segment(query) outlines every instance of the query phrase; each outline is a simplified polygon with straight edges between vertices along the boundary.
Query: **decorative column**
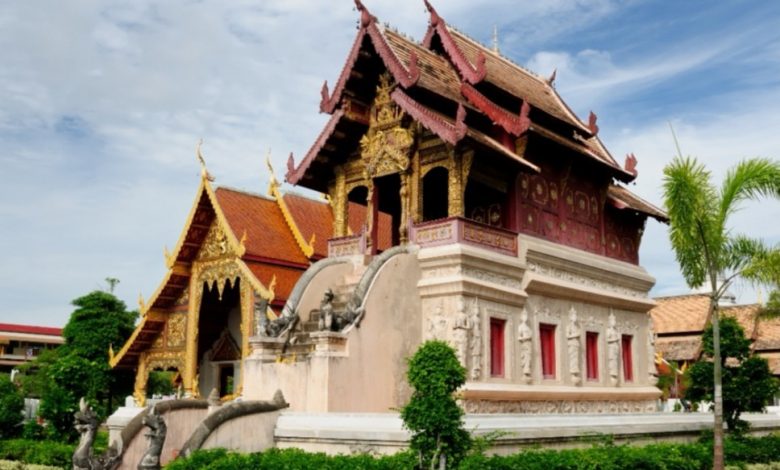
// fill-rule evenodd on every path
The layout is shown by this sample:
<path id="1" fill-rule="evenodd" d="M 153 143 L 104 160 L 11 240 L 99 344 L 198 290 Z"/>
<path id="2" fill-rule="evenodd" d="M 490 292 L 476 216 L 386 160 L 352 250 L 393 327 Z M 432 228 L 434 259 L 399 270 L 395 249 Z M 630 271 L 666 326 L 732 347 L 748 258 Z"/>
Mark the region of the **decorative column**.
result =
<path id="1" fill-rule="evenodd" d="M 347 211 L 348 205 L 346 187 L 345 169 L 340 165 L 334 169 L 335 175 L 335 179 L 329 189 L 330 201 L 333 217 L 333 231 L 334 237 L 342 237 L 347 235 L 347 222 L 348 216 Z"/>
<path id="2" fill-rule="evenodd" d="M 141 407 L 145 406 L 146 394 L 146 388 L 148 379 L 147 360 L 147 352 L 142 352 L 139 357 L 134 386 L 133 396 L 137 406 Z"/>

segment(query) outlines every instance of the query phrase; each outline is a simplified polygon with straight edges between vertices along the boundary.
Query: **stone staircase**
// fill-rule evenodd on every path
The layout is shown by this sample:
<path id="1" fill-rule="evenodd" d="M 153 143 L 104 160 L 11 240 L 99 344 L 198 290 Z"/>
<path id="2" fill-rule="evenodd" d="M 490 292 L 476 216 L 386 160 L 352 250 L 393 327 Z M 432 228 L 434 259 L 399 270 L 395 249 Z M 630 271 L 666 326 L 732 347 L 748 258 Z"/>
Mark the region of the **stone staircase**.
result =
<path id="1" fill-rule="evenodd" d="M 344 311 L 357 285 L 366 269 L 366 265 L 361 263 L 353 265 L 352 272 L 344 276 L 336 283 L 330 287 L 334 294 L 333 305 L 334 311 L 339 312 Z M 319 330 L 320 309 L 318 308 L 310 311 L 307 321 L 300 321 L 296 327 L 290 342 L 296 349 L 301 348 L 305 345 L 311 345 L 310 334 Z"/>

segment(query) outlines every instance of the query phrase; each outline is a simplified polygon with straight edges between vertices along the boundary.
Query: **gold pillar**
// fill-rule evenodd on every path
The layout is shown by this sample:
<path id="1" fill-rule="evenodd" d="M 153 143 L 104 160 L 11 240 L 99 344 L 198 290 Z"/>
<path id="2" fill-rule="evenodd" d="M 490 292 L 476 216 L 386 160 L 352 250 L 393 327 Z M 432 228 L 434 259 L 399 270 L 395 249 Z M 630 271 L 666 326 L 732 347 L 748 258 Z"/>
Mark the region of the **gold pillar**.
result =
<path id="1" fill-rule="evenodd" d="M 411 189 L 411 215 L 413 223 L 420 223 L 422 220 L 422 214 L 421 173 L 420 156 L 419 152 L 415 152 L 412 159 L 412 174 L 410 175 Z"/>
<path id="2" fill-rule="evenodd" d="M 145 406 L 146 394 L 146 388 L 148 379 L 147 360 L 147 352 L 142 352 L 139 357 L 135 380 L 133 396 L 137 405 L 140 406 Z"/>
<path id="3" fill-rule="evenodd" d="M 449 178 L 448 199 L 448 217 L 461 217 L 464 215 L 463 186 L 463 179 L 461 163 L 461 156 L 455 152 L 455 148 L 448 148 L 448 174 Z"/>
<path id="4" fill-rule="evenodd" d="M 254 294 L 248 282 L 240 282 L 241 335 L 242 335 L 241 344 L 241 354 L 240 373 L 238 383 L 234 390 L 234 395 L 241 395 L 243 390 L 244 376 L 245 376 L 244 361 L 250 354 L 249 337 L 253 335 L 254 321 Z"/>
<path id="5" fill-rule="evenodd" d="M 404 244 L 408 242 L 408 225 L 410 213 L 409 209 L 410 203 L 410 177 L 408 172 L 404 171 L 399 174 L 400 178 L 400 196 L 401 212 L 399 232 L 399 239 L 401 244 Z"/>
<path id="6" fill-rule="evenodd" d="M 333 237 L 339 237 L 346 236 L 348 232 L 347 228 L 348 222 L 348 202 L 347 198 L 345 169 L 340 165 L 335 168 L 335 181 L 330 189 L 331 207 L 333 215 Z"/>
<path id="7" fill-rule="evenodd" d="M 191 293 L 189 305 L 187 326 L 185 359 L 184 370 L 182 374 L 183 384 L 185 392 L 191 396 L 199 396 L 198 384 L 196 382 L 197 372 L 197 357 L 198 329 L 200 306 L 203 293 L 203 283 L 200 279 L 200 273 L 198 267 L 193 267 L 189 288 Z"/>
<path id="8" fill-rule="evenodd" d="M 373 213 L 374 207 L 374 183 L 373 178 L 369 177 L 367 179 L 367 194 L 366 217 L 366 244 L 367 248 L 372 247 L 375 241 L 373 240 L 372 233 L 374 221 Z"/>

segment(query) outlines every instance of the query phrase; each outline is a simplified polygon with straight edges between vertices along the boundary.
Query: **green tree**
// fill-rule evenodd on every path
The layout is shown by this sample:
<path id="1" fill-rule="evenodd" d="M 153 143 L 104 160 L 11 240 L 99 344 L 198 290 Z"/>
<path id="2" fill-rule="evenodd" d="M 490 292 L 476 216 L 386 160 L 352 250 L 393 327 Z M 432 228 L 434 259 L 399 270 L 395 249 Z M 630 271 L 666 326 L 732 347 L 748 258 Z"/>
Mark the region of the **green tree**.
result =
<path id="1" fill-rule="evenodd" d="M 18 388 L 10 379 L 9 374 L 0 374 L 0 439 L 5 439 L 15 437 L 21 430 L 21 423 L 23 419 L 24 399 Z"/>
<path id="2" fill-rule="evenodd" d="M 718 303 L 735 278 L 741 277 L 753 282 L 778 284 L 780 277 L 780 251 L 765 246 L 761 241 L 732 233 L 728 224 L 729 218 L 744 201 L 761 197 L 780 197 L 780 163 L 765 159 L 750 159 L 742 162 L 728 172 L 720 188 L 712 184 L 710 172 L 694 159 L 679 156 L 664 169 L 665 206 L 669 215 L 670 239 L 684 278 L 691 288 L 706 285 L 710 293 L 710 314 L 713 341 L 714 436 L 713 465 L 716 470 L 723 469 L 723 415 L 722 376 Z"/>
<path id="3" fill-rule="evenodd" d="M 110 293 L 101 291 L 94 291 L 71 302 L 76 307 L 63 331 L 65 343 L 53 352 L 44 354 L 23 370 L 22 382 L 26 392 L 41 397 L 40 415 L 51 425 L 46 429 L 52 437 L 67 440 L 75 437 L 73 426 L 73 413 L 77 410 L 79 398 L 85 397 L 92 403 L 101 418 L 110 413 L 117 398 L 125 396 L 131 392 L 132 380 L 127 372 L 111 370 L 108 363 L 108 350 L 110 345 L 122 345 L 132 333 L 137 313 L 128 310 L 123 302 Z"/>
<path id="4" fill-rule="evenodd" d="M 419 454 L 419 465 L 421 469 L 428 467 L 432 469 L 436 466 L 455 468 L 471 445 L 470 435 L 463 428 L 463 412 L 455 400 L 454 392 L 465 383 L 465 370 L 457 359 L 455 352 L 448 344 L 442 341 L 426 341 L 408 362 L 407 379 L 413 390 L 409 403 L 401 409 L 401 415 L 406 428 L 412 432 L 410 448 Z"/>
<path id="5" fill-rule="evenodd" d="M 720 320 L 721 346 L 721 359 L 724 417 L 729 429 L 733 431 L 744 431 L 747 424 L 739 418 L 741 413 L 747 411 L 761 411 L 771 401 L 778 389 L 777 381 L 773 377 L 766 360 L 750 353 L 750 340 L 746 338 L 743 329 L 734 317 L 724 317 Z M 686 398 L 695 401 L 712 401 L 714 397 L 713 377 L 713 363 L 709 361 L 699 361 L 689 369 L 690 385 L 686 392 Z M 714 353 L 713 340 L 713 330 L 711 326 L 704 331 L 702 348 L 704 355 L 711 359 Z"/>

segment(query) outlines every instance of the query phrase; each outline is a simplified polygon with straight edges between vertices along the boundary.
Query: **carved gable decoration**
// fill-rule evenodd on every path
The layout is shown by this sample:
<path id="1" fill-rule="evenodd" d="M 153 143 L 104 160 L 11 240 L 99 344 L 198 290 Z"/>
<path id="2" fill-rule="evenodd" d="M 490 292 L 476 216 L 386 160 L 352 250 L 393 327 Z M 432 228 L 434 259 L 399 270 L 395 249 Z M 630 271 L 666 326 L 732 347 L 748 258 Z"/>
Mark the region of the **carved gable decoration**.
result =
<path id="1" fill-rule="evenodd" d="M 234 256 L 239 256 L 239 254 L 234 252 L 228 239 L 227 235 L 216 220 L 211 226 L 196 258 L 198 261 L 202 261 L 218 259 Z"/>
<path id="2" fill-rule="evenodd" d="M 361 151 L 361 157 L 365 165 L 365 174 L 367 178 L 371 178 L 405 171 L 408 167 L 410 160 L 409 155 L 414 139 L 414 132 L 410 129 L 404 128 L 401 124 L 405 114 L 391 99 L 390 94 L 393 88 L 389 75 L 386 73 L 380 76 L 377 94 L 371 109 L 369 123 L 369 128 L 360 141 Z"/>
<path id="3" fill-rule="evenodd" d="M 222 333 L 219 339 L 215 343 L 212 349 L 211 357 L 211 361 L 215 362 L 222 361 L 235 361 L 240 360 L 241 356 L 239 348 L 227 329 L 222 332 Z"/>

